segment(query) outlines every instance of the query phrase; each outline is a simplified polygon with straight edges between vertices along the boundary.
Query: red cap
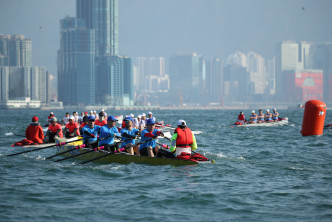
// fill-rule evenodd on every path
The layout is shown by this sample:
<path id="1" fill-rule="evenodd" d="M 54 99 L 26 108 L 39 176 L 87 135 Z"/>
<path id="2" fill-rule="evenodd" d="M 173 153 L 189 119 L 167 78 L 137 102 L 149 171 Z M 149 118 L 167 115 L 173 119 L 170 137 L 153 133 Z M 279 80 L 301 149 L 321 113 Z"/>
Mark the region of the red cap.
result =
<path id="1" fill-rule="evenodd" d="M 38 122 L 38 117 L 35 116 L 32 118 L 32 122 Z"/>
<path id="2" fill-rule="evenodd" d="M 85 114 L 86 115 L 89 113 L 86 111 Z"/>

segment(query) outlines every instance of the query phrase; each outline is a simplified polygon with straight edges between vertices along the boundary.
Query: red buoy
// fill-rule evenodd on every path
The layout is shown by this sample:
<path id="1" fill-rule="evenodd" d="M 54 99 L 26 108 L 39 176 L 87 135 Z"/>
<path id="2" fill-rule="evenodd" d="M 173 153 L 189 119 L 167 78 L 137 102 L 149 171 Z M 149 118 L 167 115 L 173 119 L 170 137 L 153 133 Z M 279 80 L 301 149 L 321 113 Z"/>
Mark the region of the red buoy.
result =
<path id="1" fill-rule="evenodd" d="M 326 111 L 326 105 L 324 102 L 317 100 L 311 100 L 307 102 L 306 101 L 305 108 L 303 119 L 302 128 L 301 132 L 302 136 L 321 135 L 323 134 L 324 123 L 325 119 Z"/>

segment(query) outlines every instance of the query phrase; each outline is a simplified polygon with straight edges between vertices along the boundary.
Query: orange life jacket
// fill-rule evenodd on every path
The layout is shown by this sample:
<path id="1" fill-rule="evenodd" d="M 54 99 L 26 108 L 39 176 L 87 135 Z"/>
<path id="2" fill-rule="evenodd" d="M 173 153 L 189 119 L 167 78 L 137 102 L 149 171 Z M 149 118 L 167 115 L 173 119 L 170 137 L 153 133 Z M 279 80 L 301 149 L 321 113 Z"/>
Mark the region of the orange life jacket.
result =
<path id="1" fill-rule="evenodd" d="M 242 115 L 240 115 L 238 116 L 238 120 L 245 120 L 245 117 L 243 113 Z"/>
<path id="2" fill-rule="evenodd" d="M 193 143 L 193 136 L 191 131 L 190 128 L 186 127 L 185 129 L 177 128 L 176 127 L 175 131 L 178 135 L 176 141 L 176 146 L 179 147 L 191 147 L 191 146 Z"/>

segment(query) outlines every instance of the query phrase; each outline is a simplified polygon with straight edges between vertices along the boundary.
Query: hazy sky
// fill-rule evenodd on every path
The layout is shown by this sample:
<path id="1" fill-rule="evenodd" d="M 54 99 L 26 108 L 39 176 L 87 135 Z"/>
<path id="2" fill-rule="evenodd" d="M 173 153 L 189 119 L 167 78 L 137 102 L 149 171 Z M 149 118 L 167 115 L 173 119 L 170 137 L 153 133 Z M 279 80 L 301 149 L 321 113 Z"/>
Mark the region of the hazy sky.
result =
<path id="1" fill-rule="evenodd" d="M 197 52 L 207 58 L 217 56 L 223 58 L 237 51 L 254 51 L 266 58 L 273 58 L 276 44 L 283 40 L 308 41 L 313 42 L 332 41 L 332 0 L 119 0 L 119 50 L 121 55 L 127 55 L 132 57 L 141 56 L 168 56 L 179 53 L 186 53 Z M 20 34 L 32 38 L 33 46 L 33 56 L 32 61 L 34 66 L 46 66 L 48 70 L 55 74 L 57 70 L 57 51 L 59 47 L 59 20 L 67 15 L 75 17 L 75 0 L 0 0 L 0 34 Z"/>

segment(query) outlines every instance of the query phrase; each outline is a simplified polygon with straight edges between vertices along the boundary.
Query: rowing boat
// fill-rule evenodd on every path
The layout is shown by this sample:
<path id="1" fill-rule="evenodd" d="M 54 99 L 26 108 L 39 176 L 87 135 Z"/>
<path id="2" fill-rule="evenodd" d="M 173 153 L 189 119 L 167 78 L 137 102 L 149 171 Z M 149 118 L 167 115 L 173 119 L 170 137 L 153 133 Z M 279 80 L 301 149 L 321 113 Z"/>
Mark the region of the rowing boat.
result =
<path id="1" fill-rule="evenodd" d="M 214 163 L 214 160 L 202 161 L 197 161 L 185 160 L 165 158 L 161 158 L 142 156 L 129 155 L 128 153 L 124 152 L 114 153 L 101 158 L 94 161 L 95 163 L 104 164 L 116 163 L 123 164 L 136 163 L 140 164 L 161 165 L 172 165 L 176 166 L 193 165 L 210 163 Z M 73 150 L 69 152 L 62 154 L 62 156 L 67 157 L 91 150 L 87 148 L 75 149 L 72 148 L 77 146 L 82 144 L 82 141 L 78 141 L 73 143 L 69 143 L 65 145 L 57 146 L 57 150 L 56 153 L 58 154 L 62 152 L 66 151 L 70 149 L 73 149 Z M 76 159 L 85 161 L 93 159 L 110 153 L 103 150 L 92 152 L 75 157 Z M 56 137 L 56 143 L 66 142 L 67 140 L 64 138 L 60 138 Z"/>
<path id="2" fill-rule="evenodd" d="M 257 127 L 261 126 L 262 127 L 279 126 L 288 124 L 288 119 L 286 116 L 285 118 L 281 118 L 277 121 L 273 122 L 267 122 L 257 123 L 253 123 L 249 124 L 251 123 L 239 124 L 234 124 L 231 126 L 242 127 Z"/>

